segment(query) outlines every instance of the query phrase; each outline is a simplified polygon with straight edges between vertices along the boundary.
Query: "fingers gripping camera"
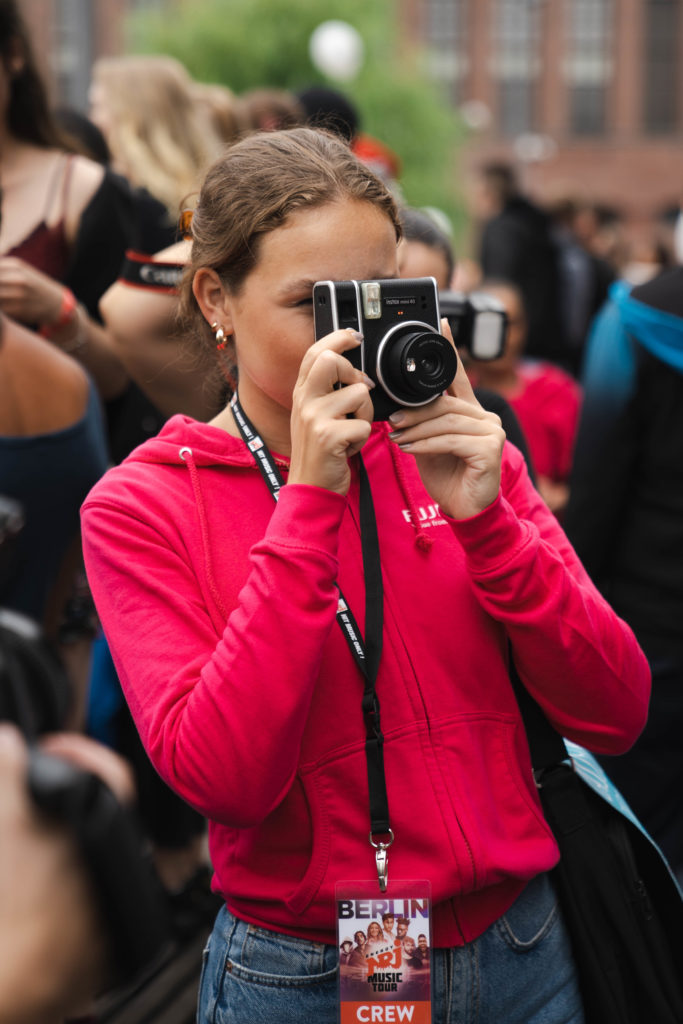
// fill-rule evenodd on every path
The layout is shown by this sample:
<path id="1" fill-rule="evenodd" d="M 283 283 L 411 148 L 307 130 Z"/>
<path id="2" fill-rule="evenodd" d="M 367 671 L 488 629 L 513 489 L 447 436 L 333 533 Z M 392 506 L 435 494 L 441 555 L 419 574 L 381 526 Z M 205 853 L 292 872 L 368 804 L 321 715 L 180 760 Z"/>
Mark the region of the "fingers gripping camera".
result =
<path id="1" fill-rule="evenodd" d="M 371 392 L 375 420 L 387 419 L 398 407 L 415 407 L 427 404 L 445 391 L 454 378 L 457 370 L 457 357 L 451 342 L 440 334 L 440 317 L 437 287 L 433 278 L 366 281 L 321 281 L 314 285 L 313 300 L 316 340 L 338 329 L 351 328 L 362 333 L 363 339 L 360 349 L 346 355 L 350 361 L 369 376 L 377 385 Z"/>

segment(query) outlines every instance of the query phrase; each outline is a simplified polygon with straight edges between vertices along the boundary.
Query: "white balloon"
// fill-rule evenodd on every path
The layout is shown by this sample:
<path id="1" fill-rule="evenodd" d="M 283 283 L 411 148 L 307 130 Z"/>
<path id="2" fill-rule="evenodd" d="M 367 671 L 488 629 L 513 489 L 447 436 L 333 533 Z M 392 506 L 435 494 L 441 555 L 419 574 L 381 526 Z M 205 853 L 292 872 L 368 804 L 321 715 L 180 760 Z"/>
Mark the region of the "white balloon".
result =
<path id="1" fill-rule="evenodd" d="M 309 43 L 309 51 L 312 61 L 317 68 L 329 77 L 342 81 L 348 81 L 354 78 L 362 66 L 364 55 L 364 44 L 359 32 L 351 25 L 343 21 L 330 20 L 320 24 L 311 35 Z"/>

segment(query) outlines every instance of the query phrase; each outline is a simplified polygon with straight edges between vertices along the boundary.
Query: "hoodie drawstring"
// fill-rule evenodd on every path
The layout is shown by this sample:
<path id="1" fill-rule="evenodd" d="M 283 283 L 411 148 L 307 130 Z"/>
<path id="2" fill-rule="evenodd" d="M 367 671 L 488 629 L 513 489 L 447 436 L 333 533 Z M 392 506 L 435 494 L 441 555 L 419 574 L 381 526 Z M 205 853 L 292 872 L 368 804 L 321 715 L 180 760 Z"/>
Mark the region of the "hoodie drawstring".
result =
<path id="1" fill-rule="evenodd" d="M 389 442 L 389 447 L 399 485 L 410 515 L 410 520 L 415 531 L 415 543 L 418 549 L 426 552 L 430 550 L 433 544 L 433 540 L 422 527 L 418 509 L 416 504 L 406 476 L 404 459 L 394 443 Z"/>
<path id="2" fill-rule="evenodd" d="M 208 527 L 198 473 L 191 448 L 185 446 L 179 449 L 179 457 L 186 466 L 189 472 L 199 521 L 206 574 L 208 585 L 217 607 L 223 617 L 227 621 L 227 613 L 222 601 L 218 588 L 214 579 Z"/>

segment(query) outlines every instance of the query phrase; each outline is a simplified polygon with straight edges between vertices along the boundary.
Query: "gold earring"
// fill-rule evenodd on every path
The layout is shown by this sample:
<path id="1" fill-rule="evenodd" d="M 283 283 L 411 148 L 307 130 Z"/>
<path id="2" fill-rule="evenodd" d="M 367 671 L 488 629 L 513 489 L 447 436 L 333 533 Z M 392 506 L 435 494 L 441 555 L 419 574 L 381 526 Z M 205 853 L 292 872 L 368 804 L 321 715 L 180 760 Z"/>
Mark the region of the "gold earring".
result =
<path id="1" fill-rule="evenodd" d="M 218 326 L 217 322 L 214 322 L 211 327 L 215 334 L 216 342 L 216 348 L 221 351 L 225 349 L 227 344 L 227 337 L 223 327 Z"/>

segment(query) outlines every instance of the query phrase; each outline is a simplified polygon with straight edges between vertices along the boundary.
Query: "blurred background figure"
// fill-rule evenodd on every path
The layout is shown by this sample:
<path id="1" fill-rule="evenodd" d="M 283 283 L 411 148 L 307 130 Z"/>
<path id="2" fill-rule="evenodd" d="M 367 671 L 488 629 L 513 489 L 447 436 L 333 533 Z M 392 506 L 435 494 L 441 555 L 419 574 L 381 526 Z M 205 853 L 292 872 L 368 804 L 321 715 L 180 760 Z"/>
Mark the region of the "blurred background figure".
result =
<path id="1" fill-rule="evenodd" d="M 522 193 L 515 170 L 511 164 L 490 161 L 479 167 L 472 193 L 473 211 L 481 226 L 479 260 L 484 278 L 510 281 L 521 291 L 526 311 L 527 327 L 526 351 L 528 355 L 565 365 L 567 361 L 566 342 L 561 312 L 559 260 L 549 218 L 545 212 Z"/>
<path id="2" fill-rule="evenodd" d="M 316 84 L 301 89 L 295 94 L 305 113 L 305 122 L 313 127 L 321 127 L 333 132 L 349 143 L 353 152 L 364 163 L 390 188 L 398 201 L 402 201 L 399 179 L 401 170 L 401 163 L 396 153 L 381 140 L 361 130 L 361 117 L 357 106 L 347 94 L 330 86 Z"/>
<path id="3" fill-rule="evenodd" d="M 28 34 L 13 0 L 0 0 L 0 76 L 4 83 L 0 113 L 0 172 L 3 187 L 0 232 L 0 362 L 2 366 L 0 412 L 0 474 L 5 492 L 23 502 L 27 524 L 20 540 L 16 570 L 7 591 L 7 603 L 38 621 L 69 666 L 76 719 L 82 714 L 89 655 L 94 632 L 94 616 L 81 563 L 78 507 L 85 494 L 108 464 L 107 444 L 102 431 L 100 398 L 108 409 L 125 391 L 129 379 L 100 322 L 98 304 L 102 292 L 115 280 L 126 248 L 132 237 L 132 207 L 128 186 L 100 164 L 69 150 L 50 113 L 44 84 L 37 71 Z"/>
<path id="4" fill-rule="evenodd" d="M 625 236 L 623 212 L 617 207 L 608 203 L 586 200 L 577 203 L 573 218 L 573 228 L 575 236 L 584 249 L 597 258 L 605 261 L 617 274 L 625 259 Z"/>
<path id="5" fill-rule="evenodd" d="M 99 320 L 97 305 L 102 293 L 115 278 L 132 234 L 132 210 L 128 188 L 99 164 L 68 150 L 52 118 L 43 81 L 37 71 L 30 41 L 15 0 L 1 0 L 0 5 L 0 77 L 2 81 L 0 116 L 0 173 L 3 195 L 3 213 L 0 231 L 0 310 L 15 320 L 39 330 L 46 338 L 78 359 L 92 375 L 103 399 L 112 399 L 123 392 L 127 376 L 109 346 Z"/>
<path id="6" fill-rule="evenodd" d="M 228 144 L 234 141 L 248 127 L 237 97 L 229 87 L 219 84 L 213 84 L 194 81 L 191 85 L 191 90 L 196 103 L 200 109 L 205 107 L 209 121 L 215 133 L 223 143 Z"/>
<path id="7" fill-rule="evenodd" d="M 111 155 L 112 167 L 132 185 L 135 220 L 135 236 L 129 247 L 136 253 L 152 254 L 179 241 L 178 222 L 181 210 L 191 199 L 204 168 L 224 144 L 217 127 L 215 98 L 209 103 L 210 92 L 198 88 L 183 65 L 175 59 L 158 55 L 104 57 L 94 64 L 90 92 L 90 117 L 104 135 Z M 110 448 L 112 460 L 118 463 L 137 445 L 158 432 L 164 421 L 163 413 L 134 379 L 110 416 Z"/>
<path id="8" fill-rule="evenodd" d="M 111 164 L 111 155 L 105 137 L 98 127 L 81 111 L 72 107 L 60 106 L 53 110 L 54 120 L 70 149 L 83 155 L 106 167 Z"/>
<path id="9" fill-rule="evenodd" d="M 173 58 L 159 55 L 103 57 L 93 65 L 89 116 L 105 137 L 111 156 L 112 167 L 133 185 L 136 204 L 137 249 L 145 253 L 153 253 L 177 241 L 177 223 L 183 204 L 196 187 L 202 171 L 215 156 L 222 142 L 215 123 L 216 107 L 208 104 L 206 90 L 198 90 L 184 66 Z"/>
<path id="10" fill-rule="evenodd" d="M 529 358 L 526 347 L 528 324 L 521 290 L 511 283 L 484 279 L 479 289 L 495 297 L 503 304 L 508 316 L 508 330 L 504 355 L 497 360 L 469 362 L 467 368 L 472 384 L 492 390 L 507 399 L 518 419 L 528 444 L 537 479 L 537 487 L 548 506 L 560 518 L 569 498 L 569 482 L 581 400 L 580 388 L 572 376 L 554 364 Z"/>
<path id="11" fill-rule="evenodd" d="M 243 91 L 238 97 L 238 114 L 243 131 L 269 131 L 294 127 L 305 122 L 306 116 L 305 110 L 296 94 L 287 89 L 263 88 L 256 88 Z"/>
<path id="12" fill-rule="evenodd" d="M 578 240 L 575 225 L 580 204 L 574 198 L 565 196 L 549 204 L 547 208 L 553 225 L 552 229 L 558 255 L 560 310 L 563 325 L 566 351 L 563 364 L 575 376 L 579 376 L 585 343 L 591 321 L 606 299 L 609 286 L 615 278 L 615 270 L 606 260 L 597 256 Z"/>
<path id="13" fill-rule="evenodd" d="M 434 276 L 439 290 L 447 290 L 451 285 L 455 264 L 454 253 L 451 239 L 426 212 L 408 207 L 402 207 L 399 212 L 403 235 L 399 248 L 399 269 L 401 277 L 412 278 L 426 276 Z"/>
<path id="14" fill-rule="evenodd" d="M 453 277 L 456 264 L 455 253 L 448 235 L 426 211 L 403 206 L 398 212 L 404 236 L 399 244 L 399 275 L 404 278 L 433 276 L 440 291 L 446 291 Z M 485 386 L 475 386 L 475 393 L 479 402 L 488 410 L 499 415 L 507 437 L 524 455 L 531 477 L 535 481 L 534 472 L 526 439 L 521 426 L 514 412 L 502 394 Z M 461 347 L 458 352 L 466 365 L 469 357 L 467 352 Z"/>
<path id="15" fill-rule="evenodd" d="M 612 287 L 609 300 L 596 320 L 587 350 L 583 378 L 584 394 L 565 529 L 591 577 L 616 610 L 634 630 L 652 668 L 653 683 L 648 724 L 630 752 L 604 762 L 608 772 L 682 878 L 683 874 L 683 816 L 680 809 L 683 784 L 683 630 L 683 314 L 683 268 L 677 266 L 634 288 L 623 280 Z"/>
<path id="16" fill-rule="evenodd" d="M 39 623 L 49 643 L 70 671 L 71 690 L 67 723 L 73 728 L 83 728 L 91 646 L 98 625 L 82 579 L 79 509 L 86 495 L 108 466 L 105 432 L 97 396 L 82 366 L 32 331 L 0 314 L 0 479 L 3 493 L 21 503 L 25 524 L 14 545 L 11 570 L 3 580 L 2 606 L 18 611 Z"/>
<path id="17" fill-rule="evenodd" d="M 101 919 L 91 878 L 84 868 L 75 837 L 63 826 L 58 826 L 41 815 L 28 793 L 27 776 L 29 753 L 25 740 L 14 726 L 0 722 L 0 1023 L 5 1024 L 56 1024 L 69 1015 L 89 1012 L 93 998 L 104 988 L 109 975 L 110 953 L 107 946 L 106 928 Z M 88 770 L 97 771 L 121 796 L 130 801 L 132 790 L 117 755 L 93 744 L 85 752 Z M 74 746 L 84 761 L 83 737 L 61 734 L 56 743 L 64 756 Z"/>
<path id="18" fill-rule="evenodd" d="M 621 277 L 634 286 L 643 284 L 655 277 L 662 271 L 673 266 L 675 262 L 673 253 L 662 236 L 662 232 L 652 229 L 631 240 L 625 245 L 624 263 L 621 269 Z"/>
<path id="19" fill-rule="evenodd" d="M 328 86 L 317 84 L 300 89 L 295 95 L 304 113 L 304 122 L 313 127 L 324 128 L 337 134 L 351 144 L 357 136 L 360 128 L 360 119 L 357 107 L 343 92 Z"/>

